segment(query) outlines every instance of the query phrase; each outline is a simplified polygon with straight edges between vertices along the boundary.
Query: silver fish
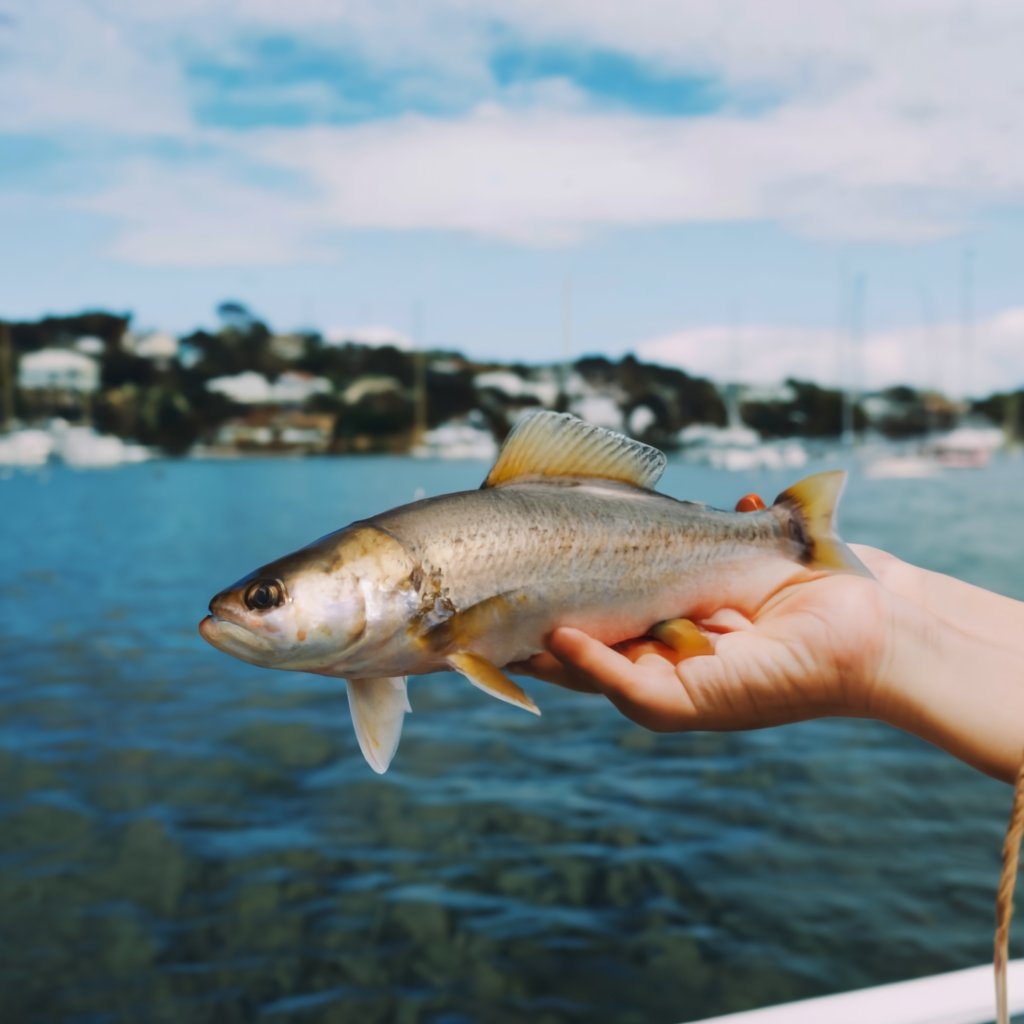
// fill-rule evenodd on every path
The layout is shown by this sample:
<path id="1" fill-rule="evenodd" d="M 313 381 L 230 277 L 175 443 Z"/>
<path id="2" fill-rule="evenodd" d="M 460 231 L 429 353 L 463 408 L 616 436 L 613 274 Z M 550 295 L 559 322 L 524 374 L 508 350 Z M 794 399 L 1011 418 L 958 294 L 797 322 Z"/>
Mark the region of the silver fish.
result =
<path id="1" fill-rule="evenodd" d="M 609 644 L 644 635 L 656 624 L 674 616 L 698 617 L 752 592 L 766 593 L 803 573 L 825 571 L 867 572 L 834 531 L 834 513 L 846 476 L 836 471 L 811 477 L 784 491 L 770 509 L 736 514 L 674 499 L 652 490 L 667 463 L 660 451 L 562 413 L 539 412 L 524 420 L 511 433 L 481 489 L 425 499 L 354 523 L 251 573 L 214 597 L 199 632 L 215 647 L 256 665 L 345 678 L 355 731 L 364 756 L 375 771 L 385 772 L 397 747 L 408 702 L 405 677 L 453 669 L 485 692 L 539 715 L 536 705 L 500 668 L 540 652 L 555 626 L 575 626 Z"/>

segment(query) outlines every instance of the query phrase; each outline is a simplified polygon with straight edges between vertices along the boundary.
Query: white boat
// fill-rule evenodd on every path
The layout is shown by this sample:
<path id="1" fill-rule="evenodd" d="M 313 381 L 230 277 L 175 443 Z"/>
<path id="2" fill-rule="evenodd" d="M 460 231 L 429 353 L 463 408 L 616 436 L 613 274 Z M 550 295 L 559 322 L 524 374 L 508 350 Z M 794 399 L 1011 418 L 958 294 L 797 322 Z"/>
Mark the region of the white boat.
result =
<path id="1" fill-rule="evenodd" d="M 924 479 L 936 476 L 942 467 L 936 460 L 920 455 L 894 455 L 881 457 L 866 464 L 864 472 L 867 477 L 873 479 Z"/>
<path id="2" fill-rule="evenodd" d="M 1004 434 L 998 427 L 966 423 L 944 434 L 935 437 L 927 443 L 926 451 L 945 468 L 979 468 L 988 464 L 992 457 L 1005 443 Z"/>
<path id="3" fill-rule="evenodd" d="M 703 424 L 692 424 L 681 431 L 678 436 L 685 458 L 710 465 L 714 468 L 735 472 L 747 472 L 756 470 L 801 469 L 808 460 L 807 452 L 799 442 L 793 440 L 772 442 L 764 441 L 757 431 L 742 425 L 719 427 Z"/>
<path id="4" fill-rule="evenodd" d="M 992 964 L 922 978 L 694 1021 L 689 1024 L 987 1024 L 994 1019 L 995 996 Z M 1024 958 L 1008 963 L 1009 1013 L 1016 1014 L 1024 1011 Z"/>
<path id="5" fill-rule="evenodd" d="M 117 436 L 99 434 L 90 426 L 71 427 L 64 423 L 53 427 L 54 453 L 67 465 L 76 468 L 103 468 L 144 461 L 150 458 L 150 452 L 144 446 L 127 442 Z"/>
<path id="6" fill-rule="evenodd" d="M 995 453 L 1005 444 L 1004 432 L 994 426 L 981 424 L 964 424 L 945 433 L 929 436 L 915 449 L 887 447 L 877 448 L 862 460 L 866 477 L 880 479 L 917 479 L 935 476 L 944 470 L 980 468 L 988 464 Z"/>
<path id="7" fill-rule="evenodd" d="M 11 467 L 41 467 L 47 463 L 54 449 L 54 439 L 46 430 L 23 428 L 0 435 L 0 466 Z"/>
<path id="8" fill-rule="evenodd" d="M 420 443 L 413 448 L 411 454 L 418 458 L 493 460 L 497 453 L 497 443 L 489 430 L 468 422 L 451 421 L 425 433 Z"/>

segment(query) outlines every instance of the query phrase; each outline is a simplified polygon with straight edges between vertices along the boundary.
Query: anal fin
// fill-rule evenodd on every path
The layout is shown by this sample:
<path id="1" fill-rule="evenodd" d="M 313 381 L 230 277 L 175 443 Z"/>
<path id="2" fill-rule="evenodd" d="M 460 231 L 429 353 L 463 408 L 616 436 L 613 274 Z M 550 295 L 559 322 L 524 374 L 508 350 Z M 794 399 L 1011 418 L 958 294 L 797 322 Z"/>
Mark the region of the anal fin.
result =
<path id="1" fill-rule="evenodd" d="M 467 678 L 472 684 L 495 698 L 522 708 L 536 715 L 540 715 L 540 711 L 529 696 L 497 667 L 487 659 L 470 651 L 461 651 L 450 655 L 447 660 L 450 666 Z"/>
<path id="2" fill-rule="evenodd" d="M 405 714 L 412 710 L 408 700 L 405 676 L 395 677 L 353 679 L 347 680 L 348 699 L 356 736 L 362 753 L 372 769 L 380 775 L 386 771 L 398 747 Z"/>

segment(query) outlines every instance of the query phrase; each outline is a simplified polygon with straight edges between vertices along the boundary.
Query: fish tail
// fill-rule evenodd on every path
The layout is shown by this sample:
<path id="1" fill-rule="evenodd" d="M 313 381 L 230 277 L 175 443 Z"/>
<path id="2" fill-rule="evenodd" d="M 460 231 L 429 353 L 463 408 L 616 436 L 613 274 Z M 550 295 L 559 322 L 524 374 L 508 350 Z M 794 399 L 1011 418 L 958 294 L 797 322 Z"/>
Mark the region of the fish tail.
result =
<path id="1" fill-rule="evenodd" d="M 836 529 L 836 513 L 847 475 L 845 471 L 837 470 L 813 475 L 804 479 L 782 492 L 772 507 L 785 520 L 791 539 L 798 545 L 803 563 L 813 568 L 871 576 L 870 572 L 839 536 Z"/>

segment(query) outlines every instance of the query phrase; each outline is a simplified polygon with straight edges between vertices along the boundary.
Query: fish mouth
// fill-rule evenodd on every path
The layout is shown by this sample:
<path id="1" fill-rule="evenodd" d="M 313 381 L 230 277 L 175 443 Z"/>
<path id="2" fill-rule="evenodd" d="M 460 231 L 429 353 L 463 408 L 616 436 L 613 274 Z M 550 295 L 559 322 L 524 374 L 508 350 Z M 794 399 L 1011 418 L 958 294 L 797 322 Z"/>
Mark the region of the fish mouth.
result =
<path id="1" fill-rule="evenodd" d="M 203 639 L 218 649 L 242 660 L 263 666 L 275 660 L 276 651 L 273 642 L 237 623 L 209 614 L 199 624 L 199 632 Z"/>

